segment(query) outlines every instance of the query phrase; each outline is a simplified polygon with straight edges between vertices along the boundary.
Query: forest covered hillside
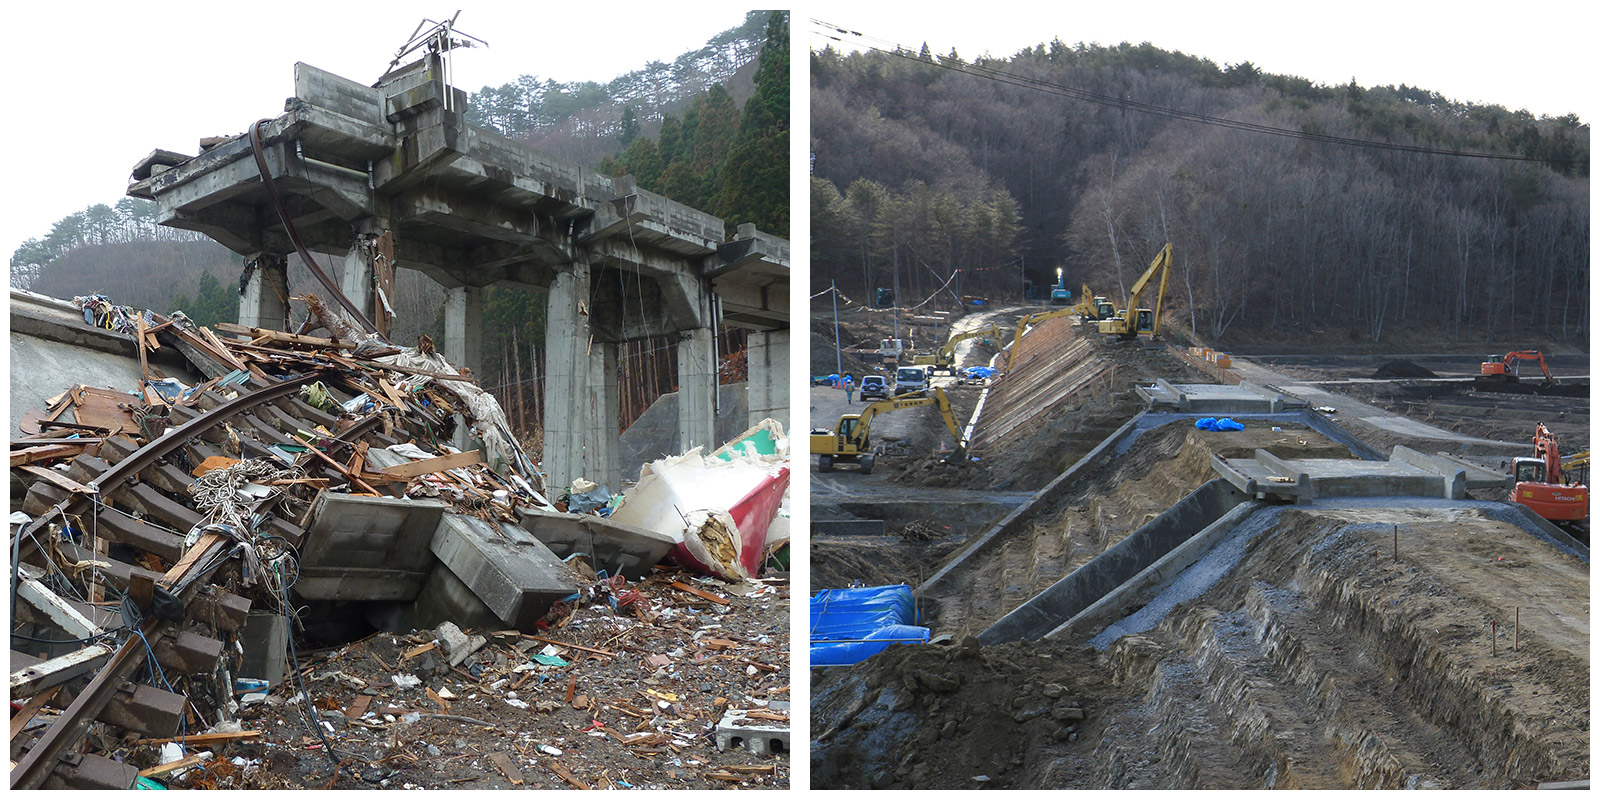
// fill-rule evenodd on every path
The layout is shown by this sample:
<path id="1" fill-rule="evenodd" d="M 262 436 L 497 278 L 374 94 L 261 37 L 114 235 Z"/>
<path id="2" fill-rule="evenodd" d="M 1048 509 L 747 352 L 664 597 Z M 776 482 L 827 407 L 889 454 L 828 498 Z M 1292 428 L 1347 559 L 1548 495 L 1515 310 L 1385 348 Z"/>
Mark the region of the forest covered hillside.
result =
<path id="1" fill-rule="evenodd" d="M 1374 343 L 1395 339 L 1542 340 L 1586 347 L 1589 334 L 1589 125 L 1574 115 L 1550 118 L 1451 100 L 1419 87 L 1327 86 L 1141 45 L 1067 45 L 1058 40 L 1000 59 L 963 60 L 958 54 L 812 51 L 812 293 L 837 285 L 860 299 L 892 283 L 898 262 L 901 306 L 919 302 L 950 280 L 947 292 L 1019 298 L 1026 279 L 1041 287 L 1054 282 L 1058 266 L 1075 295 L 1081 283 L 1118 301 L 1166 242 L 1174 243 L 1168 312 L 1182 333 L 1217 343 L 1325 334 Z M 1464 151 L 1493 157 L 1450 156 L 1436 151 Z"/>

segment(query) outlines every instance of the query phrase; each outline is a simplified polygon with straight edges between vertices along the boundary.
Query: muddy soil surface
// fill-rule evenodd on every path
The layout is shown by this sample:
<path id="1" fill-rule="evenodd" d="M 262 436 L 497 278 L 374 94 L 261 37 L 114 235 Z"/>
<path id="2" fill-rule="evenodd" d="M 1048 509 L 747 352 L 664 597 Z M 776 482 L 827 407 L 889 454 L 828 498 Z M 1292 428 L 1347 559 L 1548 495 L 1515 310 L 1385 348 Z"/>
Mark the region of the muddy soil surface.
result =
<path id="1" fill-rule="evenodd" d="M 488 642 L 453 668 L 428 631 L 405 634 L 379 633 L 334 650 L 299 653 L 300 676 L 325 736 L 314 733 L 299 709 L 304 708 L 298 684 L 274 687 L 267 700 L 240 709 L 242 727 L 264 733 L 260 739 L 223 745 L 204 769 L 191 770 L 172 782 L 173 788 L 358 789 L 787 788 L 790 774 L 788 752 L 759 757 L 743 749 L 718 750 L 714 729 L 729 707 L 787 716 L 789 676 L 789 592 L 786 578 L 732 586 L 673 572 L 636 584 L 649 608 L 645 614 L 615 612 L 605 601 L 583 607 L 541 636 L 561 643 L 550 666 L 536 661 L 550 644 L 515 632 L 466 631 Z M 726 606 L 670 587 L 674 579 L 728 600 Z M 144 745 L 130 753 L 130 764 L 156 763 L 155 748 Z"/>
<path id="2" fill-rule="evenodd" d="M 1238 549 L 1237 560 L 1149 629 L 1122 637 L 1103 652 L 1071 642 L 1041 641 L 996 646 L 896 647 L 862 664 L 814 675 L 812 783 L 819 787 L 948 788 L 1518 788 L 1588 776 L 1588 565 L 1518 531 L 1479 508 L 1419 500 L 1419 509 L 1276 509 Z M 1399 560 L 1392 553 L 1393 524 L 1400 524 Z"/>
<path id="3" fill-rule="evenodd" d="M 1543 421 L 1558 436 L 1564 453 L 1589 449 L 1589 398 L 1554 397 L 1479 391 L 1462 385 L 1404 381 L 1372 384 L 1323 385 L 1389 412 L 1431 424 L 1467 436 L 1513 443 L 1528 451 L 1505 454 L 1531 455 L 1531 438 L 1535 424 Z M 1485 356 L 1422 355 L 1399 357 L 1373 356 L 1277 356 L 1251 359 L 1290 379 L 1284 387 L 1292 391 L 1296 382 L 1340 381 L 1375 377 L 1391 362 L 1402 361 L 1443 378 L 1470 378 L 1478 373 Z M 1589 358 L 1585 354 L 1546 356 L 1557 377 L 1589 374 Z M 1491 448 L 1477 447 L 1492 462 Z"/>

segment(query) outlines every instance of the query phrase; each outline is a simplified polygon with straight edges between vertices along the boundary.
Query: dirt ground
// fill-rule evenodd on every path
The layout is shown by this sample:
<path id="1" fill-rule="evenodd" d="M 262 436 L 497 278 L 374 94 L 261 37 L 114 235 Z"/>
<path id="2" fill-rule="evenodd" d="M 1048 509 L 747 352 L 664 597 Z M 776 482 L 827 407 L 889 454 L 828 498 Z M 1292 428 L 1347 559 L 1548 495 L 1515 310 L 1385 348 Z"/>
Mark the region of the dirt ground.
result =
<path id="1" fill-rule="evenodd" d="M 994 543 L 923 603 L 934 632 L 952 634 L 956 646 L 896 646 L 856 667 L 813 670 L 812 782 L 818 788 L 1522 788 L 1589 775 L 1588 563 L 1508 523 L 1499 504 L 1423 500 L 1403 508 L 1325 503 L 1260 512 L 1207 557 L 1224 560 L 1123 624 L 1135 632 L 1091 646 L 1089 636 L 981 647 L 971 635 L 1123 537 L 1210 477 L 1209 454 L 1236 455 L 1261 446 L 1285 457 L 1342 457 L 1348 452 L 1309 430 L 1256 424 L 1237 434 L 1203 434 L 1180 425 L 1150 431 L 1125 456 L 1091 467 L 1069 491 L 1008 540 Z M 889 534 L 877 540 L 815 541 L 811 562 L 821 579 L 918 583 L 942 561 L 1016 505 L 993 504 L 988 519 L 959 518 L 931 501 L 894 505 L 895 491 L 920 498 L 925 475 L 946 493 L 1030 492 L 1044 485 L 1139 409 L 1115 389 L 1067 399 L 1045 423 L 1032 425 L 1000 452 L 978 453 L 983 471 L 953 467 L 927 455 L 848 486 L 812 477 L 817 516 L 878 512 Z M 1588 400 L 1453 396 L 1419 406 L 1390 385 L 1322 384 L 1370 374 L 1385 358 L 1363 355 L 1370 363 L 1295 356 L 1250 376 L 1339 408 L 1333 418 L 1382 453 L 1398 444 L 1496 462 L 1527 453 L 1534 422 L 1558 426 L 1566 453 L 1587 447 Z M 1134 380 L 1210 383 L 1158 351 L 1098 349 Z"/>
<path id="2" fill-rule="evenodd" d="M 1278 509 L 1283 516 L 1250 541 L 1237 567 L 1147 631 L 1122 637 L 1104 653 L 1072 642 L 1020 642 L 982 649 L 973 638 L 954 648 L 897 646 L 855 668 L 814 671 L 812 784 L 832 788 L 1526 788 L 1539 782 L 1588 776 L 1588 566 L 1479 513 L 1450 509 L 1395 513 Z M 1401 524 L 1400 560 L 1390 556 L 1391 522 Z"/>
<path id="3" fill-rule="evenodd" d="M 324 730 L 315 735 L 302 713 L 300 686 L 287 680 L 264 700 L 240 709 L 241 726 L 262 732 L 261 738 L 211 748 L 217 757 L 171 782 L 173 788 L 313 789 L 317 788 L 544 789 L 591 788 L 787 788 L 790 772 L 788 752 L 759 757 L 743 749 L 718 750 L 714 730 L 729 708 L 763 713 L 787 728 L 790 654 L 788 579 L 771 578 L 735 585 L 675 572 L 654 575 L 633 586 L 644 600 L 618 613 L 604 599 L 580 608 L 537 638 L 512 632 L 466 631 L 485 638 L 486 644 L 453 668 L 429 630 L 403 635 L 379 633 L 336 649 L 299 653 L 299 677 Z M 129 753 L 130 764 L 157 763 L 154 746 L 142 746 Z M 728 602 L 711 601 L 670 586 L 676 580 Z"/>

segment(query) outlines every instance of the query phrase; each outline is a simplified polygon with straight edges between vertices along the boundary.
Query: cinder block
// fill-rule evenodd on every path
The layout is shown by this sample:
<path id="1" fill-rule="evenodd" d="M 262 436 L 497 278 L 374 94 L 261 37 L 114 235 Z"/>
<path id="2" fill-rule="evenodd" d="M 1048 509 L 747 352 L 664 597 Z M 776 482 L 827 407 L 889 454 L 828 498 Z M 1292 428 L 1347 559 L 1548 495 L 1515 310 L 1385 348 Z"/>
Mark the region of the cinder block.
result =
<path id="1" fill-rule="evenodd" d="M 716 739 L 718 750 L 725 750 L 742 747 L 757 757 L 790 752 L 790 730 L 787 725 L 767 720 L 753 720 L 747 717 L 747 712 L 743 710 L 730 710 L 716 726 Z"/>
<path id="2" fill-rule="evenodd" d="M 544 545 L 537 541 L 511 542 L 497 529 L 476 518 L 447 513 L 435 533 L 430 548 L 433 554 L 505 624 L 521 629 L 531 630 L 534 622 L 545 614 L 553 603 L 577 590 L 569 569 Z"/>

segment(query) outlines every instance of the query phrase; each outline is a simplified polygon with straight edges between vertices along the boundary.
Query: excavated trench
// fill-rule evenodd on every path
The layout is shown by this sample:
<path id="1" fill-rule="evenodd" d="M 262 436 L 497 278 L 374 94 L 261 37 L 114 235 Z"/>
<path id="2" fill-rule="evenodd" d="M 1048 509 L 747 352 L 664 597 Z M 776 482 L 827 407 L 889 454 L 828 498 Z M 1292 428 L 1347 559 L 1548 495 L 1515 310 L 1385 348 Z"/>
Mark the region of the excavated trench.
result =
<path id="1" fill-rule="evenodd" d="M 814 680 L 814 731 L 826 736 L 812 752 L 816 787 L 969 788 L 1514 788 L 1589 775 L 1587 563 L 1492 516 L 1492 505 L 1418 501 L 1414 507 L 1266 508 L 1242 528 L 1236 562 L 1142 633 L 1124 635 L 1102 652 L 1073 641 L 1042 640 L 983 647 L 973 638 L 956 647 L 895 647 L 855 668 L 821 671 Z M 1394 525 L 1400 525 L 1399 561 L 1393 557 Z"/>
<path id="2" fill-rule="evenodd" d="M 1007 526 L 977 552 L 967 554 L 959 569 L 951 571 L 939 586 L 919 593 L 927 602 L 933 627 L 956 635 L 977 634 L 1066 575 L 1112 547 L 1216 476 L 1209 463 L 1212 455 L 1227 457 L 1248 456 L 1258 447 L 1285 458 L 1349 458 L 1350 450 L 1303 426 L 1264 420 L 1247 420 L 1243 432 L 1208 432 L 1195 430 L 1192 420 L 1178 420 L 1144 433 L 1123 453 L 1108 452 L 1079 469 L 1074 479 L 1056 493 L 1055 499 L 1035 505 L 1027 517 Z"/>
<path id="3" fill-rule="evenodd" d="M 1210 455 L 1243 456 L 1258 447 L 1284 458 L 1349 457 L 1349 449 L 1309 429 L 1249 420 L 1245 431 L 1223 434 L 1197 432 L 1186 422 L 1149 430 L 1124 452 L 1109 446 L 1054 493 L 975 549 L 970 543 L 951 552 L 960 567 L 923 585 L 934 632 L 955 634 L 953 646 L 895 646 L 858 666 L 813 671 L 812 780 L 817 788 L 1143 788 L 1522 788 L 1589 776 L 1588 556 L 1517 525 L 1502 503 L 1404 498 L 1317 501 L 1312 507 L 1252 504 L 1236 509 L 1237 523 L 1198 561 L 1149 597 L 1059 636 L 984 646 L 975 634 L 1166 510 L 1213 476 Z"/>

